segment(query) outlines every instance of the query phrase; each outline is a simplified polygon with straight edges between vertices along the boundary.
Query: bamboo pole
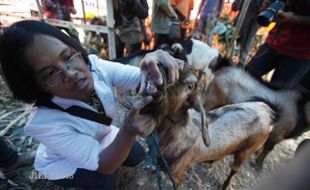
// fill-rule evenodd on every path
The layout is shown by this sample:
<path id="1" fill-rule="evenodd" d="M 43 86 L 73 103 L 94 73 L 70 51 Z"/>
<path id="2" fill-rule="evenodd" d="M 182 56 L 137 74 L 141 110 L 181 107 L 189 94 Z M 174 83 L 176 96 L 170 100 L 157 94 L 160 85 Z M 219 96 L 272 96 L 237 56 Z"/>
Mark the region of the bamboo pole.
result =
<path id="1" fill-rule="evenodd" d="M 107 25 L 109 29 L 108 35 L 109 53 L 109 59 L 112 59 L 116 57 L 116 52 L 115 35 L 114 27 L 115 23 L 114 19 L 113 4 L 112 0 L 107 0 Z"/>
<path id="2" fill-rule="evenodd" d="M 40 20 L 43 21 L 44 20 L 42 10 L 41 4 L 40 4 L 39 0 L 36 0 L 36 2 L 38 9 Z"/>
<path id="3" fill-rule="evenodd" d="M 96 6 L 97 10 L 97 16 L 101 15 L 100 14 L 99 5 L 99 0 L 96 0 L 96 2 L 97 8 Z"/>
<path id="4" fill-rule="evenodd" d="M 85 9 L 84 0 L 81 0 L 82 9 L 83 15 L 83 21 L 85 25 L 86 23 L 86 16 Z"/>
<path id="5" fill-rule="evenodd" d="M 228 45 L 226 49 L 226 56 L 227 58 L 231 58 L 232 56 L 234 45 L 234 43 L 239 33 L 241 26 L 243 22 L 251 0 L 245 0 L 242 7 L 241 11 L 239 13 L 238 19 L 237 21 L 236 28 L 233 34 L 229 44 Z"/>

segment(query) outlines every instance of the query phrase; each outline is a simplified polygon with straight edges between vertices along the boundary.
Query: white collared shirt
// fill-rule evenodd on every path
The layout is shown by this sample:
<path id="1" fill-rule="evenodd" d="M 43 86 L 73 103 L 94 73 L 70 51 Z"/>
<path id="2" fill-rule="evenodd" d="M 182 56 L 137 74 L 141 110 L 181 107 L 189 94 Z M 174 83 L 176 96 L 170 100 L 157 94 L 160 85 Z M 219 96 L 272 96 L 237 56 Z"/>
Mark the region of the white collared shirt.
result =
<path id="1" fill-rule="evenodd" d="M 108 126 L 92 121 L 71 115 L 65 112 L 44 107 L 33 107 L 24 130 L 26 134 L 32 136 L 40 142 L 36 155 L 34 166 L 37 171 L 46 178 L 52 180 L 62 179 L 71 176 L 76 172 L 77 168 L 82 168 L 94 171 L 98 169 L 99 163 L 99 153 L 113 141 L 118 132 L 118 128 L 112 125 Z M 113 92 L 113 87 L 124 87 L 130 89 L 135 89 L 138 85 L 140 81 L 140 73 L 139 68 L 103 60 L 94 55 L 90 55 L 89 58 L 91 63 L 92 73 L 94 80 L 94 88 L 104 107 L 106 114 L 112 118 L 116 115 L 116 99 Z M 64 108 L 75 105 L 95 111 L 96 110 L 82 101 L 54 96 L 51 101 Z"/>

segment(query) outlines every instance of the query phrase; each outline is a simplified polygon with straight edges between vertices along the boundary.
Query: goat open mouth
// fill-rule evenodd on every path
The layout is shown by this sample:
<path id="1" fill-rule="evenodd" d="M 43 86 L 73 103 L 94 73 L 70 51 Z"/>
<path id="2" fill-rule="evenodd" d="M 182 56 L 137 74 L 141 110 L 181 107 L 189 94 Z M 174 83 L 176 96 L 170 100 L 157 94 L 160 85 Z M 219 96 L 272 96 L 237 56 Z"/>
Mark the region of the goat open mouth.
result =
<path id="1" fill-rule="evenodd" d="M 158 96 L 158 95 L 162 94 L 165 88 L 166 88 L 167 82 L 167 70 L 162 64 L 158 64 L 158 67 L 161 74 L 163 80 L 163 84 L 161 85 L 155 85 L 151 80 L 151 73 L 150 73 L 146 76 L 145 87 L 144 93 L 141 95 L 146 96 L 151 95 L 153 98 Z"/>

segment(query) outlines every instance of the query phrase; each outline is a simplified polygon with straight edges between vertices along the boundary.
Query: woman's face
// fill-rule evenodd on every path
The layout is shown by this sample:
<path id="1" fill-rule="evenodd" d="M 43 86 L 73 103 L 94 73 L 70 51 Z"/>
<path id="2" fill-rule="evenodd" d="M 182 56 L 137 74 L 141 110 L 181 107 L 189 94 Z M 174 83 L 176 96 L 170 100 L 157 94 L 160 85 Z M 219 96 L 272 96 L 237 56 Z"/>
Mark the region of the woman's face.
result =
<path id="1" fill-rule="evenodd" d="M 56 38 L 46 35 L 36 35 L 33 44 L 28 47 L 25 52 L 26 58 L 34 72 L 36 79 L 42 90 L 54 95 L 64 98 L 76 99 L 84 101 L 88 101 L 91 96 L 91 93 L 94 87 L 93 78 L 88 66 L 80 54 L 74 49 L 69 47 L 61 41 Z"/>

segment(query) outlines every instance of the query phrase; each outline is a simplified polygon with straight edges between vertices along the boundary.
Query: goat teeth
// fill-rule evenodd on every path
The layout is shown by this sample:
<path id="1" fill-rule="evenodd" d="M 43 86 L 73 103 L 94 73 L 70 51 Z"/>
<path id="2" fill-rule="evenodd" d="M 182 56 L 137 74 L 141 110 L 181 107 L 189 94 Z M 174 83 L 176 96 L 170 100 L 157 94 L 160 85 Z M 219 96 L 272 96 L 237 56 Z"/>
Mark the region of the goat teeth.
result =
<path id="1" fill-rule="evenodd" d="M 150 95 L 157 93 L 157 91 L 158 91 L 156 86 L 154 84 L 148 83 L 147 82 L 146 89 L 146 93 Z"/>

